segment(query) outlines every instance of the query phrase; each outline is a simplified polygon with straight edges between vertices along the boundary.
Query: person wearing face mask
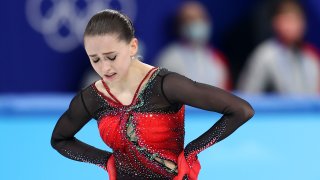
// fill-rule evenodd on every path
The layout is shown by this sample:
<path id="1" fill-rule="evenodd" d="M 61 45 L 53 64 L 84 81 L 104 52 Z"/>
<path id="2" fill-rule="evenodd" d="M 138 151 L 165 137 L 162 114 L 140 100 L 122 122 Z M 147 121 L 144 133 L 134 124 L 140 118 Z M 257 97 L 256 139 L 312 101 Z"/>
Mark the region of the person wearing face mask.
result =
<path id="1" fill-rule="evenodd" d="M 167 47 L 161 52 L 156 60 L 156 65 L 168 68 L 168 69 L 182 74 L 199 82 L 205 83 L 219 87 L 226 90 L 231 90 L 231 86 L 230 75 L 227 61 L 222 54 L 215 49 L 209 46 L 209 41 L 213 27 L 208 15 L 203 5 L 195 1 L 188 1 L 181 6 L 177 14 L 177 32 L 179 37 L 179 41 L 173 43 Z"/>
<path id="2" fill-rule="evenodd" d="M 283 0 L 273 5 L 271 22 L 274 34 L 274 37 L 268 39 L 258 46 L 254 51 L 250 57 L 239 79 L 238 85 L 238 89 L 243 92 L 250 93 L 258 93 L 271 92 L 283 94 L 319 94 L 320 90 L 320 59 L 317 52 L 313 46 L 303 41 L 303 37 L 305 32 L 305 16 L 301 6 L 296 0 Z"/>

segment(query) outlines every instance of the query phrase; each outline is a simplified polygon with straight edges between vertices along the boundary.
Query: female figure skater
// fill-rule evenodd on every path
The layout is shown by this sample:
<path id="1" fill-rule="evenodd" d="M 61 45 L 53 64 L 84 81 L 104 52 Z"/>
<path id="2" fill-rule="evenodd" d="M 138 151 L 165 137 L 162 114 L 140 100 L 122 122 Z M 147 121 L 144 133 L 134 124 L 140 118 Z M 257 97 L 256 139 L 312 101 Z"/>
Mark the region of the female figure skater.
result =
<path id="1" fill-rule="evenodd" d="M 102 78 L 82 90 L 73 98 L 68 109 L 59 119 L 53 131 L 51 141 L 52 147 L 65 156 L 74 160 L 96 164 L 107 171 L 111 180 L 118 179 L 122 180 L 129 179 L 172 179 L 177 180 L 197 178 L 201 166 L 196 155 L 205 149 L 228 136 L 253 116 L 254 112 L 251 106 L 245 101 L 216 87 L 196 82 L 181 75 L 161 67 L 156 67 L 143 63 L 136 58 L 138 47 L 138 41 L 135 37 L 133 25 L 127 16 L 115 10 L 104 10 L 94 15 L 90 20 L 85 30 L 84 37 L 85 49 L 95 70 Z M 223 115 L 210 129 L 184 147 L 184 119 L 185 105 L 222 113 Z M 74 135 L 93 117 L 97 122 L 100 134 L 103 140 L 114 152 L 108 152 L 91 146 L 75 138 Z"/>

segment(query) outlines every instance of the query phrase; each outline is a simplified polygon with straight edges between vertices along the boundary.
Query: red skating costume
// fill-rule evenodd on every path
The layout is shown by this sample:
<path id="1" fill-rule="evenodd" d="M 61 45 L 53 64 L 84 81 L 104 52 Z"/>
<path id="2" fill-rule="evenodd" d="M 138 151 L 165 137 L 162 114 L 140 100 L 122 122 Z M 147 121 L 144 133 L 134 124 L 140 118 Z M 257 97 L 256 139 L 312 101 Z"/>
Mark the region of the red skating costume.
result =
<path id="1" fill-rule="evenodd" d="M 176 180 L 189 179 L 197 179 L 200 169 L 200 165 L 197 156 L 200 152 L 229 135 L 248 120 L 252 115 L 250 105 L 245 101 L 215 87 L 193 81 L 181 75 L 162 68 L 157 67 L 150 70 L 140 84 L 130 105 L 123 105 L 110 91 L 108 86 L 104 83 L 106 89 L 112 98 L 107 97 L 98 90 L 94 83 L 81 91 L 73 98 L 67 111 L 61 116 L 54 129 L 51 141 L 52 146 L 61 154 L 71 159 L 95 164 L 107 170 L 111 180 L 141 179 L 172 179 Z M 184 147 L 184 124 L 185 104 L 207 110 L 224 114 L 210 129 Z M 90 119 L 96 119 L 102 140 L 114 151 L 108 152 L 91 146 L 73 137 Z M 141 86 L 144 81 L 148 81 L 145 85 Z"/>

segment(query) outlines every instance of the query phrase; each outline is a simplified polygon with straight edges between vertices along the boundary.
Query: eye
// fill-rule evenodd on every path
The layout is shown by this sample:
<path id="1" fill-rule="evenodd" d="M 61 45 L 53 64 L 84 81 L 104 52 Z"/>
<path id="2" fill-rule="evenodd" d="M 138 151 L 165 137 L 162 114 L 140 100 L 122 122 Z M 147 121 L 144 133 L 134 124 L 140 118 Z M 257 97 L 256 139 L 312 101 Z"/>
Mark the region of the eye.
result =
<path id="1" fill-rule="evenodd" d="M 96 63 L 100 60 L 100 58 L 99 58 L 92 59 L 93 62 Z"/>
<path id="2" fill-rule="evenodd" d="M 109 60 L 114 61 L 116 59 L 117 55 L 116 55 L 112 57 L 107 57 Z"/>

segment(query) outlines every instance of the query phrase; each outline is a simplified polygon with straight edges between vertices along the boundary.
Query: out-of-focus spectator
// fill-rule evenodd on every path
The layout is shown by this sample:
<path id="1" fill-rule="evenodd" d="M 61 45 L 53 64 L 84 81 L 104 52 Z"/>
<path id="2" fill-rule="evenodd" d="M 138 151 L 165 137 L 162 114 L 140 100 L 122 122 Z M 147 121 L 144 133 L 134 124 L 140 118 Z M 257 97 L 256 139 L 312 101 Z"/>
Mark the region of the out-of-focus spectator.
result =
<path id="1" fill-rule="evenodd" d="M 226 60 L 222 54 L 208 45 L 212 29 L 212 23 L 207 12 L 203 6 L 203 5 L 198 2 L 192 1 L 186 1 L 180 8 L 177 13 L 176 22 L 177 32 L 179 40 L 171 44 L 162 51 L 156 61 L 157 66 L 168 68 L 169 70 L 177 72 L 186 76 L 187 77 L 196 81 L 216 86 L 227 90 L 231 90 L 231 84 L 229 70 Z"/>
<path id="2" fill-rule="evenodd" d="M 239 90 L 244 92 L 251 93 L 274 92 L 286 94 L 318 94 L 320 91 L 320 62 L 319 57 L 315 49 L 309 44 L 303 41 L 303 39 L 305 32 L 305 16 L 302 7 L 297 1 L 291 0 L 282 0 L 273 7 L 272 20 L 272 27 L 275 35 L 261 44 L 256 48 L 250 57 L 239 80 L 238 85 Z"/>

